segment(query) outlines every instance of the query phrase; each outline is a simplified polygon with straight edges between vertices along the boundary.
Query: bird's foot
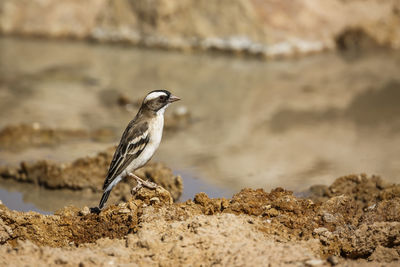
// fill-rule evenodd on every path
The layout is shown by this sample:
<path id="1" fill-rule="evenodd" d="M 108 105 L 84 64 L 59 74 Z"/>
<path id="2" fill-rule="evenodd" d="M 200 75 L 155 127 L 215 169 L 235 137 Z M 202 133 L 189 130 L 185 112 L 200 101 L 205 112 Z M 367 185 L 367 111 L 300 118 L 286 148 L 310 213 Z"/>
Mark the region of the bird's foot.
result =
<path id="1" fill-rule="evenodd" d="M 137 193 L 142 187 L 145 187 L 151 189 L 156 189 L 158 185 L 155 183 L 145 180 L 144 180 L 132 173 L 129 173 L 129 176 L 135 179 L 137 183 L 137 184 L 133 189 L 132 187 L 131 194 L 133 195 Z"/>
<path id="2" fill-rule="evenodd" d="M 132 188 L 131 193 L 133 195 L 135 195 L 143 186 L 143 184 L 139 181 L 137 179 L 137 184 L 136 186 Z"/>
<path id="3" fill-rule="evenodd" d="M 151 189 L 156 189 L 158 185 L 155 183 L 145 180 L 142 181 L 144 187 Z"/>

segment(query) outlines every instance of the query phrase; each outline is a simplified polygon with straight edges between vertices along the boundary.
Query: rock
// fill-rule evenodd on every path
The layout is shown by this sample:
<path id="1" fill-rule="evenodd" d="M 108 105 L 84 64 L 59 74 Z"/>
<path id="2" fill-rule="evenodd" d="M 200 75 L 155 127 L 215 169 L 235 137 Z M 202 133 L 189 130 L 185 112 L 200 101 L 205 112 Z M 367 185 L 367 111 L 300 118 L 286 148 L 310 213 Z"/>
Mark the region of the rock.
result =
<path id="1" fill-rule="evenodd" d="M 122 208 L 124 209 L 121 209 L 117 212 L 120 214 L 126 214 L 131 212 L 131 210 L 126 208 Z"/>
<path id="2" fill-rule="evenodd" d="M 58 265 L 63 265 L 68 263 L 68 259 L 65 257 L 60 256 L 53 262 Z"/>
<path id="3" fill-rule="evenodd" d="M 144 187 L 140 189 L 139 190 L 133 197 L 133 199 L 137 199 L 142 201 L 146 204 L 148 205 L 153 204 L 160 204 L 158 203 L 165 204 L 172 204 L 173 200 L 170 193 L 162 187 L 159 186 L 155 189 L 149 189 Z M 159 201 L 154 201 L 157 199 Z"/>
<path id="4" fill-rule="evenodd" d="M 139 169 L 134 173 L 140 177 L 146 178 L 160 186 L 169 191 L 172 197 L 175 201 L 178 200 L 182 193 L 183 189 L 183 180 L 179 175 L 175 176 L 170 168 L 168 168 L 165 164 L 159 163 L 150 163 Z"/>
<path id="5" fill-rule="evenodd" d="M 324 265 L 325 262 L 323 260 L 317 259 L 310 259 L 309 261 L 308 259 L 305 263 L 306 266 L 319 266 Z"/>
<path id="6" fill-rule="evenodd" d="M 336 266 L 335 265 L 339 264 L 339 260 L 337 256 L 334 256 L 332 255 L 328 257 L 327 260 L 332 266 Z"/>
<path id="7" fill-rule="evenodd" d="M 79 214 L 83 216 L 85 216 L 89 214 L 90 214 L 90 210 L 89 207 L 85 206 L 82 210 L 79 211 Z"/>
<path id="8" fill-rule="evenodd" d="M 328 223 L 332 223 L 336 222 L 336 220 L 335 216 L 329 213 L 325 212 L 323 215 L 323 217 L 324 221 Z"/>
<path id="9" fill-rule="evenodd" d="M 317 234 L 321 234 L 325 232 L 330 231 L 328 229 L 323 227 L 318 227 L 320 228 L 315 228 L 313 232 L 313 233 Z"/>

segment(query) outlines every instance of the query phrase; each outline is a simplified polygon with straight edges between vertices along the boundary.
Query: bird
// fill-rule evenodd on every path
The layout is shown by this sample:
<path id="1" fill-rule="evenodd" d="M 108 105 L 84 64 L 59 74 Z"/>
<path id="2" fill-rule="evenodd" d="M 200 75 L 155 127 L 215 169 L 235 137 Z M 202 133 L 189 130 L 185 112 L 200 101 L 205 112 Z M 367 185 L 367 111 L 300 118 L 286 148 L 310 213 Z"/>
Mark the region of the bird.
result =
<path id="1" fill-rule="evenodd" d="M 103 186 L 103 194 L 99 203 L 97 210 L 102 210 L 109 196 L 112 189 L 125 177 L 131 177 L 135 179 L 138 184 L 132 189 L 132 193 L 144 186 L 151 189 L 155 189 L 157 184 L 142 179 L 132 173 L 137 169 L 145 165 L 152 157 L 158 148 L 162 138 L 164 122 L 164 112 L 169 105 L 174 102 L 181 99 L 173 95 L 167 90 L 155 90 L 148 93 L 144 99 L 135 117 L 130 121 L 122 135 L 120 142 L 114 154 L 107 173 Z"/>

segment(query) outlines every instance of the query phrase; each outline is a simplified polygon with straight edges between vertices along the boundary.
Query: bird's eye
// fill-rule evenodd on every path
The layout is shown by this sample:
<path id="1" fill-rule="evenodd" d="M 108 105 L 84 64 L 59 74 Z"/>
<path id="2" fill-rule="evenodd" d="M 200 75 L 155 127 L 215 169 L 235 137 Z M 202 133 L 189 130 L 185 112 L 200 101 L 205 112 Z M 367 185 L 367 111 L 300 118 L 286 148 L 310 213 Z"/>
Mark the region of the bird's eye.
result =
<path id="1" fill-rule="evenodd" d="M 160 96 L 160 98 L 159 98 L 161 101 L 165 101 L 166 100 L 166 96 Z"/>

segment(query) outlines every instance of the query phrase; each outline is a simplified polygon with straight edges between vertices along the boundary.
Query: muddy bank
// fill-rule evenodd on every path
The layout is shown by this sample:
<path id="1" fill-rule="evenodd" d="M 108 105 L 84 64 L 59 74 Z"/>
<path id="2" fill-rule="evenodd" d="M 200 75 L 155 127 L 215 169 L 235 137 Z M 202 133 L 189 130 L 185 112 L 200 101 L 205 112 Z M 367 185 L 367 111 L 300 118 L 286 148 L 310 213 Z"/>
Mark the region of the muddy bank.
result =
<path id="1" fill-rule="evenodd" d="M 386 46 L 400 49 L 399 18 L 399 2 L 395 0 L 376 1 L 372 0 L 362 1 L 357 0 L 345 1 L 336 0 L 322 1 L 297 0 L 285 3 L 278 3 L 274 1 L 225 1 L 213 2 L 192 0 L 175 2 L 166 0 L 150 1 L 146 0 L 136 1 L 116 1 L 104 0 L 88 1 L 83 5 L 78 1 L 71 0 L 53 1 L 16 1 L 9 0 L 0 2 L 0 33 L 28 36 L 41 36 L 57 38 L 69 37 L 81 39 L 89 39 L 102 42 L 126 42 L 136 45 L 151 47 L 158 47 L 188 51 L 193 49 L 212 50 L 249 54 L 264 57 L 292 56 L 345 47 L 349 43 L 345 40 L 349 33 L 360 32 L 373 42 L 377 46 Z M 359 35 L 351 34 L 351 43 L 359 46 Z"/>
<path id="2" fill-rule="evenodd" d="M 0 166 L 0 177 L 4 179 L 12 179 L 19 182 L 24 182 L 31 183 L 51 189 L 61 189 L 80 190 L 86 194 L 93 193 L 101 193 L 102 185 L 106 176 L 115 148 L 111 147 L 105 151 L 99 153 L 95 156 L 91 157 L 84 157 L 68 163 L 57 163 L 46 160 L 42 160 L 34 162 L 22 162 L 19 167 L 5 166 Z M 148 179 L 160 185 L 170 191 L 174 200 L 178 199 L 182 193 L 183 188 L 182 177 L 173 175 L 172 170 L 161 163 L 150 163 L 134 172 L 141 177 Z M 125 200 L 129 197 L 131 188 L 135 185 L 131 179 L 125 179 L 116 186 L 111 197 L 111 201 L 116 201 Z"/>
<path id="3" fill-rule="evenodd" d="M 94 265 L 105 260 L 116 263 L 159 264 L 168 265 L 183 264 L 230 265 L 279 264 L 312 266 L 344 263 L 356 266 L 381 262 L 394 266 L 398 264 L 400 249 L 400 218 L 398 212 L 400 208 L 400 186 L 386 183 L 379 177 L 367 177 L 363 175 L 352 175 L 337 179 L 326 191 L 334 195 L 312 189 L 312 198 L 297 198 L 289 191 L 279 188 L 268 193 L 260 189 L 244 189 L 229 199 L 210 199 L 203 193 L 197 194 L 195 198 L 184 203 L 173 203 L 169 193 L 160 188 L 154 191 L 141 189 L 136 196 L 125 203 L 108 207 L 98 215 L 89 213 L 88 208 L 67 207 L 50 216 L 46 216 L 31 212 L 27 213 L 11 211 L 1 204 L 0 209 L 1 237 L 0 258 L 3 263 L 9 260 L 21 261 L 25 257 L 30 257 L 44 263 L 56 263 Z M 100 256 L 86 257 L 90 253 Z"/>
<path id="4" fill-rule="evenodd" d="M 9 125 L 0 130 L 0 149 L 4 149 L 12 151 L 20 151 L 28 148 L 37 147 L 50 146 L 54 147 L 62 143 L 85 140 L 86 139 L 101 142 L 111 142 L 116 138 L 115 134 L 109 129 L 100 129 L 92 131 L 80 129 L 63 129 L 43 127 L 38 123 L 31 124 Z"/>

